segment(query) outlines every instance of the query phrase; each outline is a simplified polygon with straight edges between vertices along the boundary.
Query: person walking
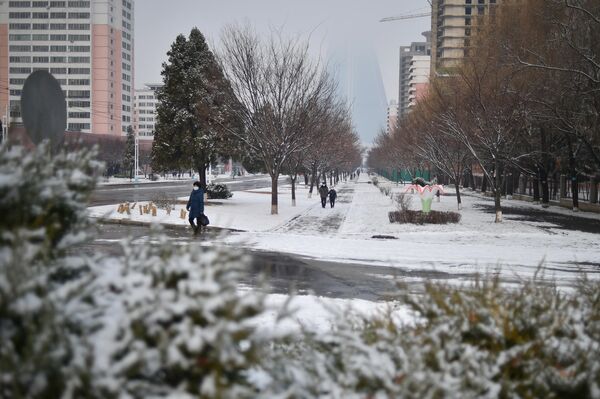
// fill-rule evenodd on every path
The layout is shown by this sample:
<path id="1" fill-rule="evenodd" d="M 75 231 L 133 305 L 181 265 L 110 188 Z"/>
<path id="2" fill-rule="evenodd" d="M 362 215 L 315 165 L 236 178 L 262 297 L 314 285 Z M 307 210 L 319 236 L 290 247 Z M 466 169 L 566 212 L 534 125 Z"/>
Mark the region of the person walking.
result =
<path id="1" fill-rule="evenodd" d="M 320 193 L 322 207 L 325 208 L 329 191 L 329 190 L 325 182 L 324 181 L 319 189 L 319 195 Z"/>
<path id="2" fill-rule="evenodd" d="M 193 229 L 195 235 L 197 234 L 201 226 L 201 218 L 204 212 L 204 191 L 201 187 L 201 183 L 197 181 L 193 183 L 193 190 L 190 195 L 186 208 L 189 213 L 189 222 Z"/>
<path id="3" fill-rule="evenodd" d="M 337 193 L 335 189 L 332 188 L 329 192 L 328 195 L 329 195 L 330 207 L 333 208 L 335 204 L 335 201 L 337 197 Z"/>

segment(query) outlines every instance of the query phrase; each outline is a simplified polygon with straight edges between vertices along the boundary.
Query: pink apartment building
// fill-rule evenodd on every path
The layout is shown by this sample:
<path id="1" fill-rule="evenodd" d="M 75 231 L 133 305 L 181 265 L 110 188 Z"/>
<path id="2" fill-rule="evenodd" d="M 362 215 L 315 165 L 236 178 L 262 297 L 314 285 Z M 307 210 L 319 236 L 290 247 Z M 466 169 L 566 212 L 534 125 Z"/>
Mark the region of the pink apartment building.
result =
<path id="1" fill-rule="evenodd" d="M 30 73 L 39 70 L 47 70 L 60 82 L 67 100 L 67 130 L 122 136 L 133 123 L 134 82 L 133 78 L 134 58 L 134 0 L 110 0 L 66 1 L 0 1 L 0 113 L 13 127 L 21 124 L 20 96 L 24 81 Z"/>

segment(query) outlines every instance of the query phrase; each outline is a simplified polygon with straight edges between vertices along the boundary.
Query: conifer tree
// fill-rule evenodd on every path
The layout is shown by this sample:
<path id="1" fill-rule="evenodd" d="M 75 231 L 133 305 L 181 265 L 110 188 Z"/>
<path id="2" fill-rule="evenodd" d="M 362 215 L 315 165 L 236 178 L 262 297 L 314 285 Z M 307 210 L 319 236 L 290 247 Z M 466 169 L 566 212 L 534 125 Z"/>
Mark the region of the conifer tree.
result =
<path id="1" fill-rule="evenodd" d="M 195 27 L 187 38 L 182 35 L 178 36 L 168 52 L 168 61 L 164 63 L 162 73 L 164 86 L 158 90 L 157 122 L 152 151 L 152 166 L 155 171 L 193 169 L 199 173 L 202 185 L 206 188 L 206 168 L 220 156 L 229 153 L 230 147 L 225 132 L 225 126 L 231 123 L 230 109 L 236 104 L 230 87 L 207 44 L 203 34 Z"/>
<path id="2" fill-rule="evenodd" d="M 133 130 L 131 126 L 127 127 L 127 132 L 125 150 L 123 158 L 123 167 L 124 171 L 128 174 L 130 178 L 134 177 L 135 150 L 135 136 Z"/>

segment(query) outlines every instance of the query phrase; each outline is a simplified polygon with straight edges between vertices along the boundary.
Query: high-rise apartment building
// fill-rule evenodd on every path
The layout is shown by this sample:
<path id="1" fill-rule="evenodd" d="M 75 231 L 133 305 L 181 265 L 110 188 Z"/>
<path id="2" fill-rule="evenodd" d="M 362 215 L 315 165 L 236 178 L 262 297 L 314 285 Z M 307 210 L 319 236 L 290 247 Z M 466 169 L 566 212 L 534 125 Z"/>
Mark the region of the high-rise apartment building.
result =
<path id="1" fill-rule="evenodd" d="M 23 85 L 29 74 L 38 70 L 47 70 L 61 83 L 67 102 L 67 130 L 122 136 L 133 122 L 134 17 L 134 0 L 108 0 L 70 1 L 0 1 L 0 115 L 4 115 L 8 109 L 10 124 L 21 124 L 20 97 Z"/>
<path id="2" fill-rule="evenodd" d="M 416 55 L 412 57 L 409 68 L 408 89 L 409 96 L 408 99 L 408 107 L 409 109 L 415 106 L 417 102 L 426 96 L 428 90 L 430 75 L 430 55 Z"/>
<path id="3" fill-rule="evenodd" d="M 144 88 L 136 89 L 135 91 L 134 108 L 134 117 L 135 129 L 138 133 L 139 140 L 152 140 L 154 136 L 156 121 L 156 110 L 158 102 L 156 95 L 156 90 L 164 85 L 161 84 L 146 84 Z"/>
<path id="4" fill-rule="evenodd" d="M 458 64 L 468 50 L 472 26 L 477 16 L 482 16 L 494 11 L 494 6 L 501 0 L 432 0 L 432 18 L 431 22 L 432 32 L 431 75 L 446 75 L 450 69 Z"/>
<path id="5" fill-rule="evenodd" d="M 411 66 L 414 56 L 429 57 L 431 53 L 430 31 L 422 33 L 426 40 L 423 42 L 414 42 L 407 46 L 400 47 L 399 80 L 398 113 L 401 120 L 409 111 L 410 99 L 411 94 L 410 90 L 411 70 Z"/>

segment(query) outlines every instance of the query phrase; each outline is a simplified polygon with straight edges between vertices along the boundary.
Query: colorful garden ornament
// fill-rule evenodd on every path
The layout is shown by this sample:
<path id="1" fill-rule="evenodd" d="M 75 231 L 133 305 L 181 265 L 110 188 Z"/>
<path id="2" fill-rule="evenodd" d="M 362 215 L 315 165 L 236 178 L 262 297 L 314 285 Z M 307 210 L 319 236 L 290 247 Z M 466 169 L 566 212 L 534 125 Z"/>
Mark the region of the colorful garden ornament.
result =
<path id="1" fill-rule="evenodd" d="M 418 193 L 421 201 L 422 207 L 422 212 L 426 214 L 430 213 L 432 201 L 434 196 L 438 193 L 442 194 L 444 193 L 443 186 L 438 184 L 426 184 L 423 186 L 419 184 L 412 184 L 406 187 L 405 193 L 409 190 L 416 190 Z"/>

